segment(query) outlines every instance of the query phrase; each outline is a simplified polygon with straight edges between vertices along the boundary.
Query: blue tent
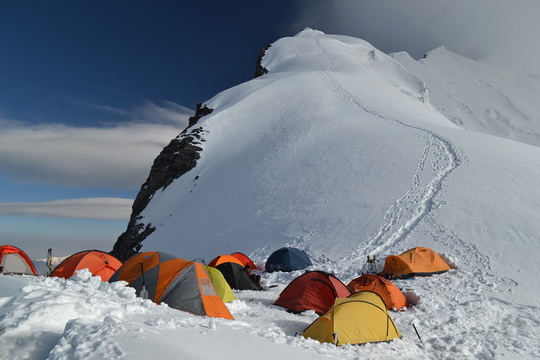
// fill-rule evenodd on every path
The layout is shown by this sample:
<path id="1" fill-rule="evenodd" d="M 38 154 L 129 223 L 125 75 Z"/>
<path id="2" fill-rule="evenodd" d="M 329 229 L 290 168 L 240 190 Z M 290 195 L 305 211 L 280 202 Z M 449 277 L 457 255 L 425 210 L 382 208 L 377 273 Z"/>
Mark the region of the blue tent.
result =
<path id="1" fill-rule="evenodd" d="M 275 251 L 275 252 L 271 254 L 266 263 L 265 268 L 266 272 L 272 272 L 276 271 L 289 272 L 296 270 L 303 269 L 311 265 L 312 265 L 308 255 L 303 251 L 299 249 L 293 248 L 284 247 Z"/>

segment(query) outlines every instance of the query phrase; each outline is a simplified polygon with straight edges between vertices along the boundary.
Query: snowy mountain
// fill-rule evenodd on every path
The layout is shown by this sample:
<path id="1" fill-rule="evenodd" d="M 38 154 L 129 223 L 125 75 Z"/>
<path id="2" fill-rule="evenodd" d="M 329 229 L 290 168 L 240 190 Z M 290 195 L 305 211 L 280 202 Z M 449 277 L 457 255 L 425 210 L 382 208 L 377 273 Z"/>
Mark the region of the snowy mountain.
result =
<path id="1" fill-rule="evenodd" d="M 208 359 L 219 353 L 224 360 L 253 355 L 258 358 L 415 359 L 525 359 L 540 358 L 539 267 L 534 255 L 540 250 L 540 221 L 540 161 L 538 107 L 538 78 L 508 73 L 438 48 L 417 62 L 403 53 L 386 55 L 363 40 L 306 29 L 294 37 L 279 39 L 267 49 L 261 59 L 259 73 L 264 75 L 222 92 L 200 106 L 189 127 L 160 154 L 136 202 L 129 227 L 114 247 L 115 254 L 125 258 L 135 251 L 161 250 L 185 259 L 211 259 L 217 255 L 242 251 L 262 265 L 271 253 L 282 246 L 298 246 L 318 260 L 311 268 L 333 272 L 345 283 L 356 277 L 370 254 L 382 259 L 416 246 L 430 247 L 442 255 L 454 268 L 443 275 L 396 281 L 416 306 L 391 315 L 404 338 L 387 343 L 337 347 L 296 336 L 318 317 L 315 313 L 292 314 L 272 304 L 287 284 L 302 272 L 261 274 L 266 285 L 277 285 L 265 292 L 237 291 L 238 300 L 227 305 L 236 320 L 200 318 L 142 300 L 120 284 L 105 284 L 83 272 L 72 280 L 0 277 L 5 294 L 0 300 L 0 358 L 62 359 L 115 357 L 120 359 L 171 358 Z"/>
<path id="2" fill-rule="evenodd" d="M 430 95 L 430 103 L 439 111 L 462 128 L 515 140 L 540 147 L 540 108 L 536 104 L 540 87 L 540 77 L 522 73 L 505 67 L 504 71 L 485 62 L 474 61 L 455 54 L 442 47 L 430 52 L 416 62 L 406 53 L 389 54 L 397 61 L 413 74 L 425 81 L 429 89 Z"/>
<path id="3" fill-rule="evenodd" d="M 492 84 L 501 83 L 499 73 L 478 70 L 480 63 L 468 61 L 440 48 L 422 61 L 451 64 L 452 68 L 435 76 L 420 78 L 420 65 L 409 61 L 409 67 L 417 70 L 417 75 L 364 41 L 350 37 L 325 35 L 313 30 L 306 30 L 294 37 L 277 40 L 266 52 L 261 64 L 270 73 L 220 93 L 204 105 L 213 110 L 178 137 L 179 142 L 191 136 L 195 145 L 201 149 L 196 166 L 151 195 L 147 205 L 136 216 L 136 229 L 153 228 L 152 232 L 141 242 L 142 250 L 161 250 L 188 259 L 211 259 L 216 255 L 242 251 L 262 261 L 274 250 L 285 245 L 300 247 L 316 258 L 323 255 L 350 268 L 344 272 L 351 275 L 362 264 L 366 255 L 396 253 L 421 244 L 472 263 L 480 261 L 472 248 L 496 262 L 510 253 L 517 255 L 538 249 L 539 223 L 535 220 L 540 192 L 536 185 L 539 175 L 540 149 L 518 142 L 465 130 L 455 124 L 475 124 L 475 116 L 463 117 L 461 122 L 455 120 L 456 112 L 450 119 L 439 110 L 446 87 L 454 83 L 454 93 L 461 89 L 445 75 L 464 72 L 467 79 L 493 77 Z M 516 109 L 506 103 L 498 104 L 491 86 L 475 95 L 494 112 L 509 114 Z M 505 264 L 501 273 L 539 284 L 534 272 L 521 273 L 518 264 Z M 532 95 L 522 97 L 522 109 L 536 109 Z M 455 248 L 458 242 L 468 250 L 458 257 Z M 436 92 L 430 91 L 429 83 L 435 84 Z M 468 99 L 466 92 L 455 99 Z M 430 101 L 438 97 L 437 107 Z"/>

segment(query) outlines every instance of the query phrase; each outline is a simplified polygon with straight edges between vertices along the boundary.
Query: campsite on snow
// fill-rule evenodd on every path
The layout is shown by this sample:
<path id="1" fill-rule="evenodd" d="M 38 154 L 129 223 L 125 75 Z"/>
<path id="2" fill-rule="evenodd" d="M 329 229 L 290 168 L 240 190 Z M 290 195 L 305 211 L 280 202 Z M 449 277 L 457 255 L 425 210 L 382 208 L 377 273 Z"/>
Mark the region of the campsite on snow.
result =
<path id="1" fill-rule="evenodd" d="M 44 262 L 31 261 L 17 245 L 0 247 L 2 274 L 0 280 L 0 358 L 13 359 L 166 359 L 255 358 L 336 359 L 540 359 L 539 265 L 535 258 L 540 249 L 540 147 L 540 111 L 537 101 L 540 79 L 523 77 L 439 48 L 417 61 L 402 53 L 386 55 L 363 40 L 307 29 L 292 37 L 279 39 L 268 47 L 259 62 L 260 76 L 216 95 L 200 106 L 185 130 L 158 156 L 134 204 L 129 226 L 111 249 L 82 249 L 46 270 Z"/>

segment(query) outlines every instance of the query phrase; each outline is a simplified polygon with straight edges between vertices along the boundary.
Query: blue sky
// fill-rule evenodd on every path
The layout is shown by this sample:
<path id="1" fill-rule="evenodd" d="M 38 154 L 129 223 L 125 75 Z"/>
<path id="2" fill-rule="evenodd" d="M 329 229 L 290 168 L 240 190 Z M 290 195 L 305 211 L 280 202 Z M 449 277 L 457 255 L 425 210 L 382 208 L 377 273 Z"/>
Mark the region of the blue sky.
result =
<path id="1" fill-rule="evenodd" d="M 219 92 L 252 78 L 259 49 L 283 36 L 291 36 L 308 26 L 329 33 L 352 35 L 368 41 L 384 52 L 407 51 L 415 58 L 442 44 L 454 52 L 473 58 L 492 58 L 538 69 L 538 48 L 529 45 L 537 42 L 540 32 L 534 16 L 540 13 L 537 1 L 521 0 L 521 6 L 497 0 L 431 2 L 427 0 L 400 2 L 393 0 L 368 1 L 280 0 L 266 2 L 248 1 L 144 1 L 132 0 L 52 1 L 0 1 L 0 154 L 0 244 L 10 244 L 21 247 L 34 259 L 44 256 L 50 246 L 58 256 L 90 248 L 97 248 L 108 251 L 127 224 L 131 202 L 146 178 L 153 160 L 162 148 L 184 128 L 197 103 L 206 101 Z"/>

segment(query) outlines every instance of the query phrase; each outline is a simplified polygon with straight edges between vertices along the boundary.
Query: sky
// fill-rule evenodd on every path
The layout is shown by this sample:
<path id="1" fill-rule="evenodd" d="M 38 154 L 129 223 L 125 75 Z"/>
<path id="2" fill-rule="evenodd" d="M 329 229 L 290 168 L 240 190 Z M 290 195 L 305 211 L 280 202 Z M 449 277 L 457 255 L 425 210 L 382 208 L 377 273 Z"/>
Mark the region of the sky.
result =
<path id="1" fill-rule="evenodd" d="M 110 251 L 115 240 L 126 228 L 132 201 L 149 172 L 153 160 L 167 143 L 183 130 L 197 103 L 205 102 L 221 91 L 253 78 L 256 60 L 260 49 L 284 36 L 292 36 L 308 26 L 329 33 L 352 35 L 368 41 L 383 52 L 408 51 L 415 59 L 441 45 L 463 56 L 509 64 L 539 75 L 540 49 L 530 45 L 538 43 L 540 30 L 535 18 L 540 12 L 540 4 L 535 1 L 521 0 L 510 4 L 499 0 L 463 1 L 337 1 L 305 0 L 264 2 L 238 1 L 226 3 L 217 1 L 102 1 L 48 1 L 30 0 L 22 2 L 0 2 L 0 9 L 0 174 L 0 242 L 21 247 L 33 258 L 44 257 L 47 248 L 58 249 L 57 256 L 94 247 Z"/>

